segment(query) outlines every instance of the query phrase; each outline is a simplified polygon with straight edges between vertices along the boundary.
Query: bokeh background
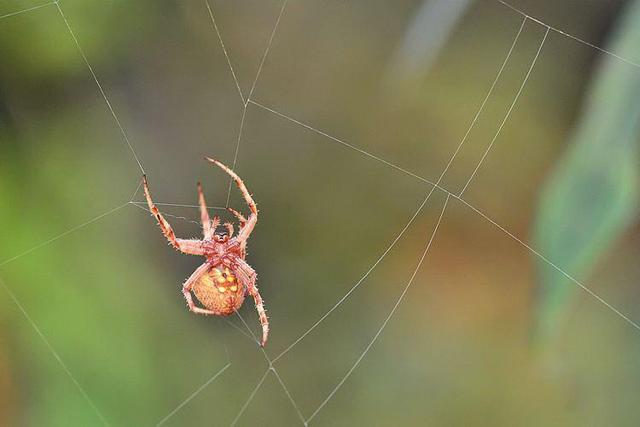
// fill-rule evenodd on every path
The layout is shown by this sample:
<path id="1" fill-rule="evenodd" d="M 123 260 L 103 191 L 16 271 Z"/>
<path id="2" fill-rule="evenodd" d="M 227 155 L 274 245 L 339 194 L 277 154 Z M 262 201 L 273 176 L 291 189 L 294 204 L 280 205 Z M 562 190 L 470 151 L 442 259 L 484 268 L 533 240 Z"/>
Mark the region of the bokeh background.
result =
<path id="1" fill-rule="evenodd" d="M 85 426 L 107 424 L 128 426 L 163 425 L 301 425 L 301 419 L 239 318 L 205 318 L 188 312 L 180 292 L 181 283 L 202 261 L 168 248 L 152 217 L 140 206 L 140 171 L 54 3 L 15 16 L 3 16 L 42 4 L 33 0 L 7 0 L 0 4 L 0 350 L 0 426 Z M 433 244 L 405 297 L 359 365 L 308 424 L 312 425 L 635 426 L 640 420 L 640 331 L 460 201 L 451 197 Z M 548 24 L 622 56 L 624 61 L 551 30 L 515 108 L 463 198 L 633 320 L 640 320 L 637 206 L 637 127 L 640 114 L 640 1 L 512 1 L 514 5 Z M 452 1 L 289 0 L 251 99 L 427 179 L 436 181 L 467 130 L 522 24 L 523 17 L 497 1 Z M 262 213 L 249 245 L 249 261 L 257 271 L 273 329 L 265 352 L 273 359 L 306 331 L 363 277 L 407 223 L 432 187 L 424 182 L 253 104 L 248 105 L 235 168 L 254 194 Z M 204 0 L 64 1 L 60 4 L 146 172 L 156 201 L 190 206 L 196 202 L 196 180 L 202 180 L 209 206 L 225 206 L 229 179 L 201 159 L 206 154 L 232 164 L 243 108 Z M 407 284 L 442 210 L 447 193 L 436 190 L 403 236 L 345 302 L 273 365 L 305 419 L 310 417 L 365 351 Z M 509 61 L 483 111 L 440 185 L 457 195 L 485 152 L 516 94 L 546 31 L 546 27 L 527 19 Z M 248 93 L 282 4 L 275 0 L 209 0 L 244 96 Z M 162 206 L 180 236 L 198 237 L 197 210 L 188 206 Z M 239 312 L 255 333 L 260 327 L 250 299 Z M 229 205 L 245 209 L 234 187 Z"/>

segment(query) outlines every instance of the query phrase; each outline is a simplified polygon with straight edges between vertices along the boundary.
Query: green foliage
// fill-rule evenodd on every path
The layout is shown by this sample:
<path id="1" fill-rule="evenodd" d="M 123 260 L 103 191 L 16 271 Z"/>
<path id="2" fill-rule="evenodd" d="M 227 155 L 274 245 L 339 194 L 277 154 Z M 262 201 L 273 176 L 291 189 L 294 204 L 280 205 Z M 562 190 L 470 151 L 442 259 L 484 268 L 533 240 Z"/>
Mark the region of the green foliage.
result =
<path id="1" fill-rule="evenodd" d="M 566 153 L 557 165 L 542 194 L 534 235 L 536 247 L 554 263 L 580 280 L 585 279 L 593 267 L 634 220 L 638 209 L 638 180 L 639 176 L 638 139 L 640 128 L 640 73 L 637 67 L 610 56 L 602 56 L 602 63 L 594 77 L 591 90 Z M 538 265 L 539 277 L 536 329 L 541 339 L 553 335 L 572 295 L 578 291 L 577 287 L 555 269 L 542 262 Z M 640 1 L 635 1 L 624 11 L 609 47 L 614 52 L 626 58 L 637 57 L 637 48 L 640 44 Z"/>
<path id="2" fill-rule="evenodd" d="M 4 59 L 2 69 L 6 77 L 16 78 L 21 82 L 34 84 L 31 79 L 49 80 L 69 78 L 72 72 L 86 78 L 86 68 L 55 4 L 52 4 L 2 20 L 0 44 Z M 104 63 L 114 64 L 119 59 L 119 55 L 126 50 L 132 38 L 139 39 L 148 35 L 150 23 L 154 22 L 157 9 L 148 1 L 138 2 L 137 8 L 145 8 L 146 19 L 140 20 L 133 14 L 130 5 L 110 2 L 67 0 L 59 3 L 80 41 L 82 48 L 94 67 L 99 67 Z M 31 5 L 22 3 L 5 6 L 2 10 L 8 13 L 23 9 Z M 117 32 L 112 27 L 118 22 Z"/>

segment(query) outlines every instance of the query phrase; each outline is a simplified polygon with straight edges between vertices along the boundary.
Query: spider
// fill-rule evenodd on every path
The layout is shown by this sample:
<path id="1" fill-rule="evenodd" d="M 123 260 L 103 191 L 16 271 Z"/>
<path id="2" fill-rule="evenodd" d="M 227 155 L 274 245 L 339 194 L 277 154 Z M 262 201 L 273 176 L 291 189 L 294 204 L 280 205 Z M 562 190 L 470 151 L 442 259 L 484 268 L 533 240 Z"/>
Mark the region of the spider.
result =
<path id="1" fill-rule="evenodd" d="M 257 274 L 245 260 L 247 240 L 256 225 L 258 211 L 255 203 L 242 180 L 235 172 L 217 160 L 205 156 L 205 159 L 225 171 L 236 183 L 251 211 L 248 219 L 236 210 L 227 208 L 239 221 L 240 227 L 237 235 L 233 236 L 235 227 L 229 222 L 223 224 L 224 230 L 219 233 L 220 219 L 217 215 L 210 221 L 200 181 L 197 185 L 200 212 L 204 239 L 177 239 L 170 225 L 156 207 L 151 197 L 146 176 L 143 175 L 144 192 L 150 210 L 157 220 L 162 232 L 172 247 L 185 254 L 204 256 L 207 260 L 192 273 L 182 286 L 182 291 L 190 311 L 200 314 L 226 316 L 233 314 L 241 307 L 247 293 L 253 297 L 262 327 L 262 346 L 266 345 L 269 329 L 269 325 L 261 296 L 256 285 Z M 205 309 L 195 305 L 191 293 L 192 291 Z"/>

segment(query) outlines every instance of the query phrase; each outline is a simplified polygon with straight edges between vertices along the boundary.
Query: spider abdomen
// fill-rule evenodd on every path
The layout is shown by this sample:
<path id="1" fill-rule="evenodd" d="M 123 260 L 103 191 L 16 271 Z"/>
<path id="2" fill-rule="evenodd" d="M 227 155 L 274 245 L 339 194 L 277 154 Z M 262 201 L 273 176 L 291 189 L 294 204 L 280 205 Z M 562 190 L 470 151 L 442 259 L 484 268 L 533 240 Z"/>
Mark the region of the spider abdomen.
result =
<path id="1" fill-rule="evenodd" d="M 240 308 L 243 303 L 245 296 L 245 290 L 243 285 L 229 269 L 222 266 L 217 266 L 210 269 L 207 273 L 202 275 L 194 284 L 192 289 L 197 298 L 204 307 L 212 311 L 217 315 L 227 316 L 232 314 Z"/>

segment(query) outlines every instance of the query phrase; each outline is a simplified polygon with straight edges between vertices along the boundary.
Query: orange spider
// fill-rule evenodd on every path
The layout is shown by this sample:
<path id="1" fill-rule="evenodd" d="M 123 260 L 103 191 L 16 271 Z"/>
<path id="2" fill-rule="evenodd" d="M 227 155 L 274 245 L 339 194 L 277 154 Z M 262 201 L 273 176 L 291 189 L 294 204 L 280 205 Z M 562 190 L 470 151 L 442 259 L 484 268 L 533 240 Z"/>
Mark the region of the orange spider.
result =
<path id="1" fill-rule="evenodd" d="M 182 292 L 191 311 L 198 314 L 227 316 L 236 312 L 242 305 L 247 293 L 253 297 L 263 330 L 261 345 L 264 346 L 268 338 L 269 325 L 261 296 L 256 285 L 257 274 L 245 260 L 246 254 L 246 243 L 256 224 L 258 211 L 255 203 L 240 177 L 229 168 L 217 160 L 206 157 L 208 161 L 218 166 L 234 179 L 251 211 L 248 219 L 233 209 L 227 209 L 240 221 L 240 228 L 237 235 L 233 236 L 235 227 L 230 223 L 225 223 L 223 232 L 216 232 L 221 223 L 218 215 L 210 220 L 200 182 L 197 183 L 201 218 L 204 238 L 200 240 L 194 239 L 189 240 L 176 238 L 174 231 L 159 211 L 152 200 L 145 174 L 143 178 L 144 192 L 150 210 L 157 220 L 164 235 L 172 246 L 179 251 L 186 254 L 204 256 L 207 260 L 183 283 Z M 197 307 L 192 300 L 191 291 L 195 294 L 198 300 L 205 308 Z"/>

